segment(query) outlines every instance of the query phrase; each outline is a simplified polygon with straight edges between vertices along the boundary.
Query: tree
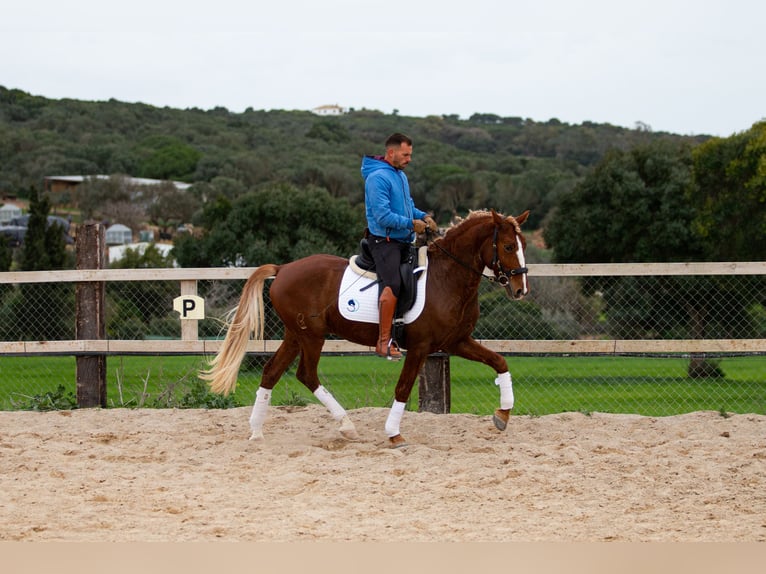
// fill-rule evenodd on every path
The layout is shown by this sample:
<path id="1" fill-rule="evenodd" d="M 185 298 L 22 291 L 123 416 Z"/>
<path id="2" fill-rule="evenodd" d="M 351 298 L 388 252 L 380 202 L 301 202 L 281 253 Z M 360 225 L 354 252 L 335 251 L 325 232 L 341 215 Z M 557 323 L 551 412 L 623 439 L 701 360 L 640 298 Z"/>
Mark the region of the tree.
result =
<path id="1" fill-rule="evenodd" d="M 84 220 L 93 219 L 104 216 L 104 211 L 110 211 L 110 205 L 127 205 L 132 202 L 134 191 L 127 176 L 114 175 L 107 178 L 88 178 L 77 188 L 77 204 L 81 211 Z"/>
<path id="2" fill-rule="evenodd" d="M 141 142 L 137 152 L 142 158 L 139 167 L 138 176 L 163 180 L 181 179 L 182 180 L 189 179 L 196 170 L 197 163 L 203 154 L 191 146 L 171 136 L 154 136 Z"/>
<path id="3" fill-rule="evenodd" d="M 74 324 L 74 293 L 73 284 L 63 283 L 26 283 L 20 285 L 18 291 L 10 302 L 8 320 L 18 340 L 52 340 L 73 338 Z M 48 224 L 49 204 L 47 197 L 40 198 L 36 189 L 32 188 L 30 192 L 30 215 L 26 234 L 19 255 L 19 268 L 23 271 L 39 271 L 64 269 L 72 266 L 72 259 L 66 250 L 63 230 L 58 223 Z"/>
<path id="4" fill-rule="evenodd" d="M 180 266 L 256 266 L 266 263 L 284 263 L 315 253 L 326 253 L 349 256 L 356 252 L 364 227 L 364 217 L 360 209 L 354 208 L 344 199 L 333 198 L 326 190 L 313 188 L 300 189 L 286 184 L 267 186 L 231 201 L 221 197 L 205 206 L 194 226 L 203 228 L 201 237 L 186 234 L 178 235 L 174 243 L 174 254 Z"/>
<path id="5" fill-rule="evenodd" d="M 350 136 L 344 126 L 338 121 L 330 119 L 320 119 L 314 123 L 310 130 L 306 133 L 306 137 L 316 139 L 322 140 L 328 143 L 343 143 L 350 140 Z"/>
<path id="6" fill-rule="evenodd" d="M 35 187 L 30 189 L 29 219 L 23 245 L 20 252 L 20 270 L 25 271 L 54 270 L 66 268 L 71 262 L 66 250 L 66 244 L 62 227 L 56 223 L 49 224 L 50 200 L 46 197 L 40 197 Z"/>
<path id="7" fill-rule="evenodd" d="M 763 260 L 766 256 L 766 121 L 753 124 L 750 130 L 725 138 L 714 138 L 698 146 L 693 152 L 694 185 L 689 188 L 689 200 L 697 206 L 697 215 L 693 223 L 704 244 L 706 259 L 713 261 L 736 261 Z M 727 300 L 731 304 L 737 303 L 745 316 L 742 320 L 744 325 L 758 324 L 758 316 L 763 316 L 766 305 L 766 282 L 762 276 L 739 277 L 738 289 L 730 289 Z M 763 336 L 761 331 L 754 336 Z"/>
<path id="8" fill-rule="evenodd" d="M 173 281 L 149 281 L 147 282 L 110 282 L 107 286 L 107 295 L 110 307 L 114 309 L 106 326 L 108 335 L 113 338 L 138 339 L 144 338 L 148 333 L 156 335 L 166 336 L 178 331 L 178 318 L 172 311 L 174 298 L 177 294 L 178 284 Z M 144 248 L 126 249 L 124 257 L 109 266 L 114 269 L 165 268 L 172 266 L 172 257 L 163 255 L 155 244 L 150 244 Z"/>
<path id="9" fill-rule="evenodd" d="M 149 188 L 152 194 L 151 199 L 148 203 L 147 212 L 151 223 L 158 226 L 162 232 L 167 232 L 169 227 L 176 227 L 181 224 L 191 222 L 193 216 L 200 207 L 201 203 L 195 194 L 190 193 L 186 190 L 181 190 L 169 181 Z"/>
<path id="10" fill-rule="evenodd" d="M 692 230 L 691 223 L 696 213 L 685 194 L 692 180 L 690 147 L 660 142 L 635 148 L 628 152 L 613 150 L 597 166 L 571 193 L 562 197 L 544 232 L 546 243 L 554 249 L 554 260 L 561 263 L 650 262 L 687 261 L 697 259 L 702 255 L 700 242 Z"/>
<path id="11" fill-rule="evenodd" d="M 462 174 L 458 173 L 442 178 L 437 184 L 434 191 L 436 195 L 436 204 L 441 207 L 436 215 L 437 219 L 444 220 L 459 214 L 463 214 L 473 209 L 480 209 L 486 206 L 487 194 L 486 186 L 477 176 L 466 173 Z"/>
<path id="12" fill-rule="evenodd" d="M 707 258 L 711 260 L 735 261 L 740 260 L 764 260 L 766 256 L 766 122 L 758 122 L 750 130 L 725 138 L 714 138 L 698 146 L 693 152 L 694 184 L 689 190 L 689 198 L 697 207 L 697 215 L 694 222 L 696 232 L 703 238 Z"/>
<path id="13" fill-rule="evenodd" d="M 703 245 L 691 226 L 697 214 L 687 195 L 692 180 L 691 151 L 688 147 L 653 144 L 627 152 L 615 151 L 609 154 L 571 194 L 563 198 L 544 233 L 545 240 L 554 250 L 554 261 L 566 263 L 629 262 L 661 262 L 698 260 L 704 256 Z M 649 277 L 638 279 L 634 277 L 604 277 L 588 281 L 588 290 L 601 290 L 612 335 L 624 338 L 684 337 L 701 338 L 714 333 L 712 329 L 722 327 L 711 322 L 708 318 L 724 313 L 743 326 L 748 324 L 746 304 L 725 278 L 691 277 Z M 689 366 L 689 375 L 694 376 L 711 374 L 709 363 L 694 357 Z M 685 332 L 679 334 L 678 325 L 685 325 Z M 747 336 L 747 326 L 738 334 Z"/>

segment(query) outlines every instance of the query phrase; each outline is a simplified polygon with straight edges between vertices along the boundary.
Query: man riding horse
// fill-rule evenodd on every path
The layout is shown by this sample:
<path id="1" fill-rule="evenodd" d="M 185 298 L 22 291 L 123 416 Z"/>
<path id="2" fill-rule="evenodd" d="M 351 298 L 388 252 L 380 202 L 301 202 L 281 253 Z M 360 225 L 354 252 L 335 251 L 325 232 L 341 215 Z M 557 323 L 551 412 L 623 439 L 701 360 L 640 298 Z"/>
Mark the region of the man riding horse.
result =
<path id="1" fill-rule="evenodd" d="M 391 330 L 401 286 L 400 265 L 417 233 L 422 233 L 427 228 L 437 232 L 438 226 L 430 215 L 416 207 L 410 193 L 409 182 L 404 170 L 411 160 L 413 143 L 409 137 L 400 133 L 394 133 L 385 140 L 385 156 L 366 155 L 362 161 L 361 172 L 365 182 L 365 203 L 369 246 L 380 282 L 379 309 L 379 335 L 375 350 L 378 355 L 394 361 L 400 360 L 403 354 L 392 342 Z"/>

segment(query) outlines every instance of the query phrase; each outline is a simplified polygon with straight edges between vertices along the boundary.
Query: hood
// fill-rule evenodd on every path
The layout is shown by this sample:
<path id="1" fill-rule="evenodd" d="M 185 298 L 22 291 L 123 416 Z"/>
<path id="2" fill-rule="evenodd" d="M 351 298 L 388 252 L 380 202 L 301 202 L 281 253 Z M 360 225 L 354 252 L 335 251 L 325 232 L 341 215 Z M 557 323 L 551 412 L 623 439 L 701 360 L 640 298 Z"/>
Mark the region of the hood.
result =
<path id="1" fill-rule="evenodd" d="M 366 180 L 370 174 L 381 169 L 393 171 L 397 170 L 385 161 L 384 156 L 376 155 L 367 155 L 362 158 L 361 171 L 362 177 Z"/>

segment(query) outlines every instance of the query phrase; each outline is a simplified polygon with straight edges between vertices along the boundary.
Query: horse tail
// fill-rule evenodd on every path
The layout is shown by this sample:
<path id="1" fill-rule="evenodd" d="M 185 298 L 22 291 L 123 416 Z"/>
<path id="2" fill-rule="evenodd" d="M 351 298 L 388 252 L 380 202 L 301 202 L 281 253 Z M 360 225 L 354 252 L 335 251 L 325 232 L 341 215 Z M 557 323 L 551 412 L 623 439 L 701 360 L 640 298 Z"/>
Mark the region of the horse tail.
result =
<path id="1" fill-rule="evenodd" d="M 246 352 L 251 332 L 256 340 L 264 340 L 264 303 L 263 292 L 266 279 L 276 276 L 279 266 L 272 264 L 259 266 L 248 279 L 243 289 L 238 305 L 229 313 L 235 315 L 228 323 L 228 330 L 222 345 L 217 355 L 209 362 L 210 368 L 199 373 L 200 378 L 209 382 L 211 392 L 227 395 L 235 389 L 239 370 L 242 360 Z"/>

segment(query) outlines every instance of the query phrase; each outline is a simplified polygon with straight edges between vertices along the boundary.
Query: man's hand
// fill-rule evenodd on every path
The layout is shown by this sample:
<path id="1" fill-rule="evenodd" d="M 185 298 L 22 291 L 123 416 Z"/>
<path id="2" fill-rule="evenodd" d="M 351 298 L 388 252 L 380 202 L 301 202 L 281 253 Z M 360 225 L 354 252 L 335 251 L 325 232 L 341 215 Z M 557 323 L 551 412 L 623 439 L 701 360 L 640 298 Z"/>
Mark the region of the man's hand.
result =
<path id="1" fill-rule="evenodd" d="M 424 220 L 428 227 L 432 232 L 438 232 L 438 226 L 433 218 L 429 215 L 427 215 L 424 219 Z"/>
<path id="2" fill-rule="evenodd" d="M 424 221 L 419 219 L 415 219 L 414 221 L 413 219 L 413 229 L 415 233 L 419 234 L 423 233 L 426 229 L 427 225 Z"/>

